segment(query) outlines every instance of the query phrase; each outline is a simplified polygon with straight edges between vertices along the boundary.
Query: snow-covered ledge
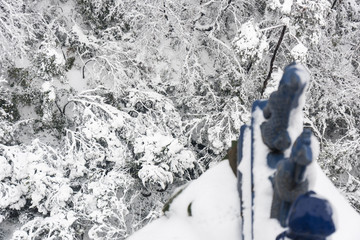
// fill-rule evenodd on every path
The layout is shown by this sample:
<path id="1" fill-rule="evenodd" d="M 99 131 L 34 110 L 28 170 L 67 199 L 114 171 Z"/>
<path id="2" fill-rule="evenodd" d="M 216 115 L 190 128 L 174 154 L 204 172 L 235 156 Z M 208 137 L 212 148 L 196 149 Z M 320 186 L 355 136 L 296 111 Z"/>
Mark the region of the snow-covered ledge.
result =
<path id="1" fill-rule="evenodd" d="M 240 202 L 237 190 L 237 181 L 229 165 L 228 161 L 223 161 L 211 168 L 200 177 L 192 182 L 187 186 L 183 190 L 171 203 L 168 210 L 164 216 L 146 226 L 128 238 L 128 240 L 218 240 L 222 239 L 231 240 L 240 240 L 241 236 L 240 225 L 241 227 L 240 206 Z"/>

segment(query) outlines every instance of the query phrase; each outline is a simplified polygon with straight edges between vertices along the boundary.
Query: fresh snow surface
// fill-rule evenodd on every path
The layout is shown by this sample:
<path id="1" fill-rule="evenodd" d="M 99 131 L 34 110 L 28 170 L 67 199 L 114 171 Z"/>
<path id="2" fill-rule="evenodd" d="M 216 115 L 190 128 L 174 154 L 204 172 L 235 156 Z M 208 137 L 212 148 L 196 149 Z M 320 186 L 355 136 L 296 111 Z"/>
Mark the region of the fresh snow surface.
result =
<path id="1" fill-rule="evenodd" d="M 19 57 L 14 59 L 16 60 L 14 61 L 16 69 L 17 68 L 26 68 L 31 66 L 31 61 L 27 58 L 23 56 L 20 59 Z"/>
<path id="2" fill-rule="evenodd" d="M 250 128 L 246 128 L 244 132 L 242 152 L 242 158 L 240 163 L 238 167 L 238 171 L 242 173 L 242 177 L 243 183 L 241 187 L 241 196 L 251 196 L 242 198 L 242 217 L 244 218 L 243 223 L 243 235 L 248 236 L 252 236 L 252 216 L 253 218 L 252 211 L 252 201 L 251 197 L 252 193 L 252 186 L 251 181 L 243 181 L 246 179 L 251 179 L 251 171 L 248 170 L 251 169 L 251 132 Z"/>
<path id="3" fill-rule="evenodd" d="M 218 240 L 222 239 L 231 240 L 237 240 L 241 239 L 241 235 L 240 228 L 241 224 L 240 211 L 240 202 L 237 190 L 237 180 L 230 167 L 228 161 L 223 161 L 207 171 L 199 178 L 190 183 L 183 191 L 183 192 L 174 199 L 170 206 L 170 210 L 164 216 L 148 225 L 128 238 L 128 240 L 181 240 Z M 188 209 L 190 203 L 191 205 L 191 216 L 188 215 Z"/>
<path id="4" fill-rule="evenodd" d="M 298 100 L 298 106 L 290 111 L 289 123 L 288 126 L 287 130 L 291 139 L 291 142 L 294 143 L 297 137 L 302 133 L 303 129 L 303 109 L 305 105 L 305 93 L 308 87 L 310 79 L 310 75 L 308 71 L 304 66 L 300 64 L 296 64 L 295 66 L 292 66 L 292 68 L 296 68 L 296 72 L 298 75 L 301 82 L 301 84 L 306 84 L 305 89 L 304 87 L 303 92 L 300 96 Z M 291 147 L 285 151 L 285 156 L 287 157 L 290 155 Z"/>
<path id="5" fill-rule="evenodd" d="M 268 147 L 263 143 L 261 133 L 260 126 L 263 121 L 265 121 L 262 110 L 260 108 L 256 108 L 252 116 L 254 120 L 253 125 L 253 148 L 257 150 L 253 152 L 254 164 L 253 162 L 254 188 L 255 193 L 254 198 L 254 234 L 253 239 L 260 240 L 272 239 L 275 240 L 277 235 L 284 231 L 276 219 L 270 219 L 270 212 L 272 201 L 272 194 L 273 196 L 272 186 L 269 177 L 273 174 L 275 170 L 268 167 L 267 165 L 266 158 L 269 151 Z M 247 194 L 243 198 L 251 198 L 251 195 Z M 252 238 L 245 238 L 245 240 Z"/>

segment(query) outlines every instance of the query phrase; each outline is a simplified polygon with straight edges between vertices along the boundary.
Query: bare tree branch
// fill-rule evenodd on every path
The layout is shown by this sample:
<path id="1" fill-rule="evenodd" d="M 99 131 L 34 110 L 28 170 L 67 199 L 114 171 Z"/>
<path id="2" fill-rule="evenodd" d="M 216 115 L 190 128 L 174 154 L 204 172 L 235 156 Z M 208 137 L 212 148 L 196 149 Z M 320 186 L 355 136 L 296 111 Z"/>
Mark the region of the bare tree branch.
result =
<path id="1" fill-rule="evenodd" d="M 334 0 L 332 5 L 331 8 L 332 9 L 334 9 L 337 2 L 337 0 Z"/>
<path id="2" fill-rule="evenodd" d="M 82 69 L 82 76 L 84 80 L 85 78 L 85 68 L 86 64 L 95 59 L 90 59 L 86 61 Z"/>
<path id="3" fill-rule="evenodd" d="M 277 52 L 283 39 L 286 30 L 286 26 L 284 26 L 282 30 L 281 34 L 275 49 L 271 60 L 270 63 L 269 73 L 268 74 L 263 84 L 263 86 L 261 90 L 261 97 L 262 97 L 265 90 L 267 86 L 269 80 L 270 80 L 273 69 L 273 66 Z"/>

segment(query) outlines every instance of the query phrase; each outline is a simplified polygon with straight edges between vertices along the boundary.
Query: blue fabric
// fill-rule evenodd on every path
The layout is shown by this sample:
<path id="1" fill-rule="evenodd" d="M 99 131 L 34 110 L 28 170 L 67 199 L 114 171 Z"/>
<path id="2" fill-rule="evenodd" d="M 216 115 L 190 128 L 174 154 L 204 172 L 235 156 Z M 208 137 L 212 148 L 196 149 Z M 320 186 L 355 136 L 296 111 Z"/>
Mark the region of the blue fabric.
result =
<path id="1" fill-rule="evenodd" d="M 288 223 L 290 230 L 291 235 L 295 236 L 299 236 L 308 237 L 308 239 L 323 239 L 328 236 L 335 232 L 335 226 L 332 217 L 333 213 L 330 204 L 327 200 L 317 197 L 315 192 L 310 191 L 303 195 L 302 195 L 294 202 L 290 211 Z"/>

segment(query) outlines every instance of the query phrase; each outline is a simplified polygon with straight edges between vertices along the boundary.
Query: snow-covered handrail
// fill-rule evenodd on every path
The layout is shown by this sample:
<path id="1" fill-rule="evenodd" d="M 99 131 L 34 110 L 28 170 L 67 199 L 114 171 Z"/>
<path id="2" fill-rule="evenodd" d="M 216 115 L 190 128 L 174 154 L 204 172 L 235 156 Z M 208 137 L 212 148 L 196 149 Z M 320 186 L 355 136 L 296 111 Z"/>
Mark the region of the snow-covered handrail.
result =
<path id="1" fill-rule="evenodd" d="M 345 231 L 358 231 L 344 226 L 340 228 L 334 224 L 332 206 L 348 204 L 341 197 L 334 202 L 331 191 L 337 196 L 336 189 L 321 170 L 316 161 L 319 149 L 317 141 L 310 129 L 303 129 L 303 114 L 302 110 L 305 104 L 305 94 L 310 78 L 308 71 L 300 64 L 293 63 L 286 67 L 277 91 L 273 92 L 268 100 L 255 101 L 253 105 L 251 124 L 242 126 L 237 146 L 238 158 L 237 176 L 238 180 L 238 188 L 241 205 L 240 209 L 242 218 L 241 229 L 243 240 L 278 239 L 324 239 L 334 233 L 337 237 L 346 235 Z M 314 177 L 318 177 L 328 185 L 331 190 L 325 190 Z M 340 214 L 336 217 L 342 222 L 346 221 L 346 214 Z M 352 209 L 347 209 L 356 217 L 356 212 Z"/>

